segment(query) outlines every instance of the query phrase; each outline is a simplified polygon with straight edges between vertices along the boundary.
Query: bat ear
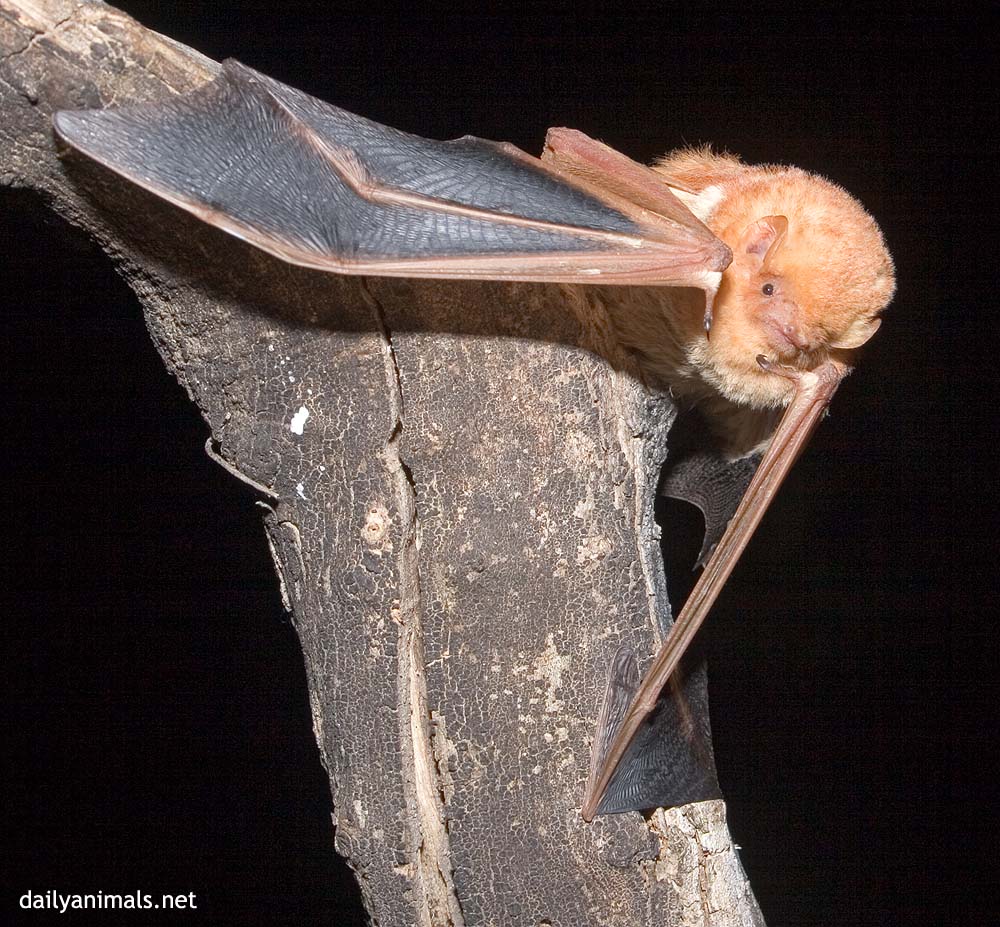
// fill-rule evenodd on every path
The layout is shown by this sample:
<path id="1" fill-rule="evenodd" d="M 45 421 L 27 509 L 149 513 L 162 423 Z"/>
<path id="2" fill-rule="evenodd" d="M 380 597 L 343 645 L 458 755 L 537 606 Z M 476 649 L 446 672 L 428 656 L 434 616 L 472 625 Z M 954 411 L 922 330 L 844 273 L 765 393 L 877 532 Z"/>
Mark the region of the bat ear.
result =
<path id="1" fill-rule="evenodd" d="M 879 318 L 857 321 L 852 325 L 842 337 L 835 342 L 831 343 L 831 347 L 842 349 L 853 349 L 862 346 L 877 332 L 883 321 Z"/>
<path id="2" fill-rule="evenodd" d="M 760 266 L 764 266 L 774 254 L 787 234 L 788 226 L 788 219 L 781 215 L 773 215 L 764 217 L 750 224 L 742 233 L 738 250 L 755 256 L 760 261 Z"/>

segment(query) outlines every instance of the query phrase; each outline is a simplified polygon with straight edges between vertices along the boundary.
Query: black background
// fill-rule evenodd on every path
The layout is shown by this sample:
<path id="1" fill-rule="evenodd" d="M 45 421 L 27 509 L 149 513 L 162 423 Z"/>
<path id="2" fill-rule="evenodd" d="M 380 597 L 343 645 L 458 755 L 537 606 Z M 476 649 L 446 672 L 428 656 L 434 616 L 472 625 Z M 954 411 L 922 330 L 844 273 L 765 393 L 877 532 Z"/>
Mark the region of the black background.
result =
<path id="1" fill-rule="evenodd" d="M 993 354 L 996 222 L 982 195 L 993 171 L 992 92 L 977 81 L 976 21 L 954 25 L 922 13 L 766 17 L 756 9 L 697 16 L 621 8 L 599 21 L 574 8 L 510 17 L 456 12 L 383 14 L 373 3 L 243 5 L 227 11 L 201 3 L 121 3 L 144 23 L 217 59 L 231 56 L 321 98 L 399 128 L 440 139 L 471 133 L 537 151 L 550 124 L 576 127 L 643 161 L 684 143 L 711 141 L 755 161 L 788 161 L 829 176 L 855 193 L 878 218 L 896 259 L 900 289 L 882 328 L 762 526 L 698 642 L 709 663 L 715 745 L 734 838 L 770 925 L 977 923 L 990 907 L 991 740 L 997 689 L 991 613 L 975 594 L 992 582 L 991 517 L 995 407 Z M 5 913 L 24 890 L 196 892 L 203 923 L 362 924 L 359 896 L 346 867 L 333 856 L 330 797 L 312 737 L 301 654 L 280 603 L 253 493 L 210 462 L 201 450 L 208 429 L 154 353 L 134 297 L 93 245 L 38 212 L 27 194 L 3 192 L 4 265 L 15 278 L 6 302 L 7 596 L 4 613 L 10 729 L 5 797 L 9 835 Z"/>

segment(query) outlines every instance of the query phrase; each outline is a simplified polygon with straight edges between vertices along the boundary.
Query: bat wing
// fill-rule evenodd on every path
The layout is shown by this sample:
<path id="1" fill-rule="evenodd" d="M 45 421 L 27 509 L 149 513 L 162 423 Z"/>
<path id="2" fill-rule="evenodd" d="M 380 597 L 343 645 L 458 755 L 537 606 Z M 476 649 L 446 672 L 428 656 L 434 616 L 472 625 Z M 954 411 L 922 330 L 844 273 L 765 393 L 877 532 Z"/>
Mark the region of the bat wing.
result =
<path id="1" fill-rule="evenodd" d="M 673 676 L 624 752 L 596 807 L 596 814 L 609 814 L 659 807 L 668 807 L 720 797 L 709 731 L 696 723 L 708 714 L 688 706 L 683 681 Z M 757 455 L 732 461 L 716 448 L 716 442 L 698 414 L 688 411 L 672 426 L 671 445 L 659 493 L 697 506 L 703 514 L 705 530 L 696 566 L 703 567 L 722 536 L 742 499 L 761 458 Z M 591 759 L 590 789 L 607 765 L 613 744 L 640 687 L 639 671 L 632 650 L 625 645 L 615 654 L 609 673 L 609 681 L 596 730 Z"/>
<path id="2" fill-rule="evenodd" d="M 703 541 L 695 566 L 704 567 L 709 556 L 720 540 L 748 486 L 760 461 L 760 455 L 730 461 L 709 451 L 697 451 L 679 460 L 670 471 L 660 489 L 662 495 L 691 503 L 701 511 L 705 522 Z"/>
<path id="3" fill-rule="evenodd" d="M 707 722 L 707 705 L 690 706 L 682 686 L 677 685 L 659 699 L 654 710 L 636 733 L 606 787 L 596 810 L 596 814 L 611 814 L 658 807 L 669 807 L 721 797 Z M 591 761 L 590 782 L 596 781 L 605 765 L 611 749 L 640 685 L 638 665 L 630 648 L 622 645 L 614 656 L 609 674 L 609 682 L 597 725 Z"/>
<path id="4" fill-rule="evenodd" d="M 794 394 L 744 494 L 699 579 L 624 711 L 618 708 L 602 714 L 601 720 L 614 728 L 598 731 L 593 752 L 600 755 L 593 761 L 581 813 L 588 822 L 597 814 L 615 810 L 638 810 L 643 806 L 621 802 L 615 794 L 618 783 L 633 776 L 628 767 L 635 762 L 638 742 L 643 743 L 663 701 L 661 694 L 694 636 L 728 578 L 776 492 L 824 413 L 848 368 L 832 358 L 808 372 L 781 368 L 758 356 L 758 363 L 766 370 L 793 381 Z M 625 688 L 615 677 L 615 667 L 606 701 L 621 697 L 614 690 Z"/>
<path id="5" fill-rule="evenodd" d="M 730 250 L 681 204 L 651 170 L 624 157 L 605 167 L 622 175 L 603 185 L 600 165 L 586 177 L 532 157 L 514 147 L 470 137 L 444 142 L 427 140 L 383 126 L 324 103 L 230 60 L 213 81 L 191 94 L 160 103 L 100 111 L 65 111 L 55 114 L 55 129 L 68 144 L 128 179 L 218 227 L 288 262 L 340 273 L 424 277 L 702 286 L 711 292 L 731 258 Z M 578 133 L 569 133 L 575 149 L 612 151 Z"/>
<path id="6" fill-rule="evenodd" d="M 660 495 L 690 503 L 701 511 L 704 521 L 703 541 L 695 566 L 704 568 L 711 553 L 717 545 L 743 497 L 760 462 L 760 454 L 730 460 L 719 448 L 699 415 L 688 412 L 683 414 L 672 428 L 670 450 L 659 491 Z"/>

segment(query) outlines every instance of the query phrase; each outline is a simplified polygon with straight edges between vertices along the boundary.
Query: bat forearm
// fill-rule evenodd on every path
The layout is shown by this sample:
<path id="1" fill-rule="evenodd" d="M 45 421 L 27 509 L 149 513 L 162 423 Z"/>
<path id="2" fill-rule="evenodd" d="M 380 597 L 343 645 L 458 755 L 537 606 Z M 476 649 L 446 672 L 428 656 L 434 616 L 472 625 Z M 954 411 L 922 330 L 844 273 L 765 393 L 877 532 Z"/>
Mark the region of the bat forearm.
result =
<path id="1" fill-rule="evenodd" d="M 794 382 L 794 396 L 738 508 L 656 657 L 643 679 L 602 761 L 594 770 L 592 781 L 588 785 L 581 814 L 589 822 L 598 812 L 601 800 L 637 731 L 656 706 L 658 698 L 708 614 L 778 489 L 816 427 L 848 369 L 835 362 L 830 362 L 813 371 L 802 373 L 777 368 L 762 359 L 761 363 L 777 375 L 789 378 Z"/>

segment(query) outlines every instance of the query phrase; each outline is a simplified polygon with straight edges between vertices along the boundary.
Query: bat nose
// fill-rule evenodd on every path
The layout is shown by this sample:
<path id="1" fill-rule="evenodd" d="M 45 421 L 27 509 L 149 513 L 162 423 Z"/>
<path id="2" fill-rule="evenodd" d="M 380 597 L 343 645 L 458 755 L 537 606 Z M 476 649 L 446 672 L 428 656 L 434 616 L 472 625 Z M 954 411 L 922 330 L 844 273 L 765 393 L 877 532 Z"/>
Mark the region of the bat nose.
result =
<path id="1" fill-rule="evenodd" d="M 775 349 L 781 353 L 808 351 L 811 347 L 810 338 L 803 332 L 800 322 L 800 311 L 797 305 L 789 300 L 770 300 L 762 310 L 761 319 L 768 340 Z"/>

